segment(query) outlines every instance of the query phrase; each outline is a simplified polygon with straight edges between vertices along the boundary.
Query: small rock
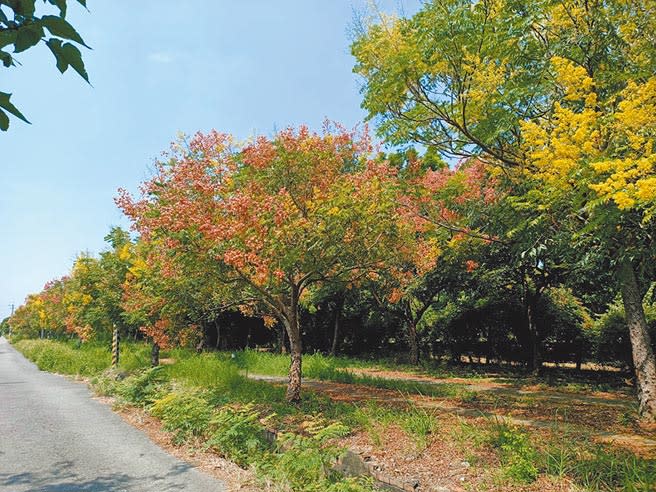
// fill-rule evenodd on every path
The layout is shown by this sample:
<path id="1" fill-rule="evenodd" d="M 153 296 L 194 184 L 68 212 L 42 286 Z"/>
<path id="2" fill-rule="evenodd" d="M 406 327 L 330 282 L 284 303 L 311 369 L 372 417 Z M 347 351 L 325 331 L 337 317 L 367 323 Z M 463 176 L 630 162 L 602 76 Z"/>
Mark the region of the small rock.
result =
<path id="1" fill-rule="evenodd" d="M 402 488 L 404 492 L 414 492 L 418 486 L 418 483 L 412 482 L 404 482 Z"/>
<path id="2" fill-rule="evenodd" d="M 370 455 L 373 450 L 373 447 L 371 446 L 365 446 L 359 450 L 359 454 L 364 455 Z"/>
<path id="3" fill-rule="evenodd" d="M 464 482 L 466 479 L 466 477 L 462 476 L 458 478 L 460 479 L 459 480 L 462 482 Z"/>
<path id="4" fill-rule="evenodd" d="M 462 467 L 465 468 L 469 468 L 471 466 L 469 462 L 467 461 L 462 461 L 461 464 Z"/>

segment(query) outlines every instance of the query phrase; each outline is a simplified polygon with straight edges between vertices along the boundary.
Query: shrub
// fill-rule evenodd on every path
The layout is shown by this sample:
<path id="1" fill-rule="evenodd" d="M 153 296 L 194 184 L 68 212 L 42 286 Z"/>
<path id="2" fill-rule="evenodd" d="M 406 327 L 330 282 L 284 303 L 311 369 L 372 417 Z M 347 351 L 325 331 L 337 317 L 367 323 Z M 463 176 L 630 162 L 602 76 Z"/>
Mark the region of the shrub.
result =
<path id="1" fill-rule="evenodd" d="M 402 417 L 401 428 L 414 440 L 419 450 L 425 449 L 430 443 L 430 441 L 437 429 L 437 421 L 434 415 L 430 413 L 425 409 L 421 408 L 414 408 Z"/>
<path id="2" fill-rule="evenodd" d="M 257 464 L 257 469 L 261 476 L 265 476 L 269 485 L 273 490 L 303 492 L 362 492 L 374 490 L 370 481 L 362 478 L 345 478 L 340 474 L 333 470 L 332 466 L 343 451 L 337 447 L 329 444 L 330 440 L 346 435 L 350 431 L 347 427 L 339 423 L 326 424 L 322 419 L 316 418 L 306 423 L 305 429 L 308 435 L 304 436 L 288 433 L 280 434 L 278 438 L 278 453 L 271 453 L 261 462 Z"/>
<path id="3" fill-rule="evenodd" d="M 215 412 L 209 422 L 210 435 L 206 445 L 218 451 L 226 457 L 242 466 L 251 464 L 255 460 L 270 446 L 269 442 L 265 439 L 264 428 L 259 420 L 259 414 L 251 404 L 236 408 L 226 407 L 222 408 Z"/>
<path id="4" fill-rule="evenodd" d="M 169 379 L 161 366 L 153 368 L 139 371 L 122 381 L 116 386 L 115 393 L 128 403 L 139 406 L 147 406 L 159 399 L 166 390 L 162 385 Z"/>
<path id="5" fill-rule="evenodd" d="M 537 478 L 538 470 L 536 463 L 538 456 L 536 451 L 530 444 L 529 437 L 525 432 L 518 429 L 505 423 L 497 422 L 492 438 L 492 443 L 500 452 L 500 456 L 503 468 L 503 472 L 504 476 L 518 482 L 527 483 L 533 482 Z"/>
<path id="6" fill-rule="evenodd" d="M 623 304 L 618 299 L 610 305 L 607 311 L 595 321 L 595 330 L 598 334 L 596 357 L 598 361 L 633 368 L 631 345 Z M 653 346 L 656 350 L 656 303 L 645 302 L 643 305 Z M 650 298 L 649 293 L 645 298 Z"/>
<path id="7" fill-rule="evenodd" d="M 151 407 L 151 413 L 162 420 L 165 429 L 174 433 L 174 443 L 181 444 L 192 436 L 200 436 L 206 433 L 212 414 L 212 408 L 208 402 L 197 393 L 185 392 L 172 392 L 155 401 Z"/>

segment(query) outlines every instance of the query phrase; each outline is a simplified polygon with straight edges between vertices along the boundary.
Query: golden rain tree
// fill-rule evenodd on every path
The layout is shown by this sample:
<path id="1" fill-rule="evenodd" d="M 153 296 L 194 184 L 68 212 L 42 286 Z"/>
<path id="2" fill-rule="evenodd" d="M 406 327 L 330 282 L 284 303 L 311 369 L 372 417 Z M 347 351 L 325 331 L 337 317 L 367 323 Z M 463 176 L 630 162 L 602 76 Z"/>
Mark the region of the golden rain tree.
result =
<path id="1" fill-rule="evenodd" d="M 351 47 L 356 60 L 355 72 L 363 76 L 363 106 L 379 124 L 379 132 L 395 143 L 419 142 L 449 157 L 475 158 L 500 171 L 508 202 L 517 207 L 516 225 L 508 228 L 506 240 L 516 243 L 518 230 L 558 236 L 559 245 L 568 234 L 571 256 L 582 257 L 588 247 L 606 256 L 623 298 L 632 345 L 641 413 L 645 421 L 656 421 L 656 367 L 641 302 L 645 284 L 654 278 L 655 233 L 654 210 L 654 74 L 656 70 L 656 4 L 653 0 L 621 1 L 540 0 L 533 2 L 509 0 L 431 0 L 413 18 L 379 18 L 363 26 Z M 523 237 L 523 243 L 542 241 L 544 237 Z"/>
<path id="2" fill-rule="evenodd" d="M 371 158 L 372 150 L 368 137 L 338 128 L 326 129 L 321 135 L 302 127 L 278 132 L 270 138 L 260 136 L 250 143 L 237 145 L 230 136 L 221 133 L 197 134 L 190 142 L 174 144 L 168 159 L 158 164 L 155 176 L 143 185 L 141 198 L 136 200 L 123 191 L 117 201 L 131 219 L 142 240 L 169 249 L 168 264 L 164 269 L 170 276 L 183 276 L 189 271 L 199 271 L 195 265 L 208 265 L 216 282 L 213 297 L 223 300 L 223 307 L 236 306 L 245 313 L 261 315 L 269 326 L 277 320 L 284 325 L 290 340 L 291 358 L 287 399 L 295 402 L 301 398 L 302 329 L 299 318 L 299 306 L 311 296 L 312 289 L 329 282 L 351 285 L 385 271 L 393 271 L 413 257 L 416 242 L 412 224 L 403 220 L 398 208 L 399 188 L 394 167 Z"/>

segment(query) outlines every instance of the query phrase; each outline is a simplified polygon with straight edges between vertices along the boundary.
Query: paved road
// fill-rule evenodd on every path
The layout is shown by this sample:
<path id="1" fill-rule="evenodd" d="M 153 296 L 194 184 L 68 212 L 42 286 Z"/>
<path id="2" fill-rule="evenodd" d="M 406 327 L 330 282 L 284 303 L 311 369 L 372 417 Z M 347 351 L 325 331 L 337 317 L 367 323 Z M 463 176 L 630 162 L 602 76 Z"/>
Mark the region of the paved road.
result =
<path id="1" fill-rule="evenodd" d="M 5 338 L 0 338 L 0 492 L 94 492 L 98 491 L 127 492 L 213 492 L 224 491 L 223 484 L 169 455 L 153 443 L 142 433 L 125 422 L 105 405 L 93 399 L 84 385 L 72 382 L 63 377 L 42 372 L 9 345 Z"/>

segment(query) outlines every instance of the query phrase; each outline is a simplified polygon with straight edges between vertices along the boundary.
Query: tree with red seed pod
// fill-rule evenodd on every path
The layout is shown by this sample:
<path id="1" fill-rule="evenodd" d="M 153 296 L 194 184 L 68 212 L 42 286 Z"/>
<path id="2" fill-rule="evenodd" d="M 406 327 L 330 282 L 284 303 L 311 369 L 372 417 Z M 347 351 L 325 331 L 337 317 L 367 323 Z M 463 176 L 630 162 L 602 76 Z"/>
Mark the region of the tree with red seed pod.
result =
<path id="1" fill-rule="evenodd" d="M 234 307 L 248 313 L 275 317 L 286 329 L 291 344 L 291 359 L 287 400 L 300 400 L 301 383 L 302 343 L 299 308 L 322 283 L 335 282 L 354 285 L 375 273 L 391 272 L 402 269 L 414 256 L 416 237 L 414 224 L 406 220 L 399 207 L 401 189 L 395 168 L 371 157 L 372 147 L 366 135 L 328 125 L 320 135 L 304 127 L 283 130 L 270 138 L 260 137 L 245 145 L 236 145 L 231 137 L 217 132 L 196 135 L 188 142 L 175 143 L 166 160 L 157 165 L 155 176 L 143 185 L 141 198 L 135 199 L 122 190 L 116 202 L 133 221 L 143 240 L 171 250 L 165 257 L 176 275 L 198 274 L 204 268 L 216 282 L 213 297 L 221 300 L 223 308 Z"/>

